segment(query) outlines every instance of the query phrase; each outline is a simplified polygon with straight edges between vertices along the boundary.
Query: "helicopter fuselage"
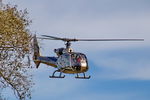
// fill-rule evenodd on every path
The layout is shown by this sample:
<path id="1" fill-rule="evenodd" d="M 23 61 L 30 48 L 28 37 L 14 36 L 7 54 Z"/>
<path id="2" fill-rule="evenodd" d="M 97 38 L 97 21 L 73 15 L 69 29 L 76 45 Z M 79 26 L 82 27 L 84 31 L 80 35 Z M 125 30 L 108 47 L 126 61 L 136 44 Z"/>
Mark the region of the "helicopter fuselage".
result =
<path id="1" fill-rule="evenodd" d="M 66 52 L 64 53 L 60 52 L 56 52 L 56 49 L 54 50 L 55 52 L 58 56 L 59 57 L 47 57 L 41 56 L 37 57 L 37 61 L 40 61 L 38 62 L 43 63 L 51 66 L 57 68 L 59 72 L 67 73 L 69 74 L 82 73 L 88 71 L 89 67 L 88 66 L 88 62 L 86 57 L 85 54 L 81 53 L 73 52 Z"/>

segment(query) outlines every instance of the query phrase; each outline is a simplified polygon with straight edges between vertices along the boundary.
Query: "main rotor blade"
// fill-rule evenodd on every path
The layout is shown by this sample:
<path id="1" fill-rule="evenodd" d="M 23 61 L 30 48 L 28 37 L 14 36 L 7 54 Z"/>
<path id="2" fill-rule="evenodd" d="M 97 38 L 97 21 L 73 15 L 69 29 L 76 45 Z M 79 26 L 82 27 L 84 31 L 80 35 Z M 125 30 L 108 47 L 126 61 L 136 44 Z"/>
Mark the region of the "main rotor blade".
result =
<path id="1" fill-rule="evenodd" d="M 79 41 L 76 39 L 65 38 L 61 38 L 52 36 L 44 35 L 40 35 L 47 38 L 39 38 L 42 39 L 55 40 L 70 41 Z"/>
<path id="2" fill-rule="evenodd" d="M 55 40 L 70 41 L 74 41 L 72 42 L 79 41 L 144 41 L 144 39 L 127 39 L 129 38 L 123 39 L 77 39 L 65 38 L 61 38 L 47 35 L 41 35 L 44 36 L 39 39 L 42 39 Z M 44 37 L 44 38 L 43 39 L 43 37 Z"/>
<path id="3" fill-rule="evenodd" d="M 57 40 L 55 39 L 43 37 L 38 37 L 36 38 L 41 39 L 52 40 Z"/>
<path id="4" fill-rule="evenodd" d="M 76 39 L 79 41 L 144 41 L 144 39 Z"/>
<path id="5" fill-rule="evenodd" d="M 66 38 L 61 38 L 52 36 L 46 35 L 42 35 L 40 36 L 46 37 L 48 37 L 44 39 L 46 39 L 59 40 L 64 40 Z"/>

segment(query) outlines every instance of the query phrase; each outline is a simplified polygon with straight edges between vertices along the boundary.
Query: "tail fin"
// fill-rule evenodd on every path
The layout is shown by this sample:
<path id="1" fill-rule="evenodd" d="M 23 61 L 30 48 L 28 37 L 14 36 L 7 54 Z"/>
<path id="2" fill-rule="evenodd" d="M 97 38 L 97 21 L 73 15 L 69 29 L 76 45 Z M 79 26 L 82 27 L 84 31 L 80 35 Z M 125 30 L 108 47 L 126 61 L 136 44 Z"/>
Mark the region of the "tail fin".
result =
<path id="1" fill-rule="evenodd" d="M 38 60 L 38 58 L 40 55 L 39 48 L 37 40 L 36 35 L 34 35 L 33 40 L 33 46 L 34 52 L 33 59 L 36 66 L 36 68 L 38 68 L 40 64 L 40 60 Z"/>

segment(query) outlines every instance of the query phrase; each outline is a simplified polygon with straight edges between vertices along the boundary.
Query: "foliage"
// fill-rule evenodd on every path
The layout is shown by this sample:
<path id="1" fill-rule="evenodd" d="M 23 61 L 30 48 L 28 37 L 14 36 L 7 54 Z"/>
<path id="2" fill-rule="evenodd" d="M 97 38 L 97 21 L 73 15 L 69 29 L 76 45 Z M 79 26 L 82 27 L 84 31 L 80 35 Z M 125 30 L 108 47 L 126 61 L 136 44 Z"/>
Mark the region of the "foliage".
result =
<path id="1" fill-rule="evenodd" d="M 28 59 L 32 51 L 31 48 L 31 41 L 32 37 L 30 32 L 28 28 L 31 21 L 28 19 L 27 14 L 28 14 L 26 10 L 22 11 L 23 10 L 18 11 L 17 8 L 17 6 L 5 5 L 3 4 L 0 8 L 0 88 L 2 89 L 9 88 L 13 90 L 16 97 L 18 97 L 19 100 L 24 100 L 27 98 L 31 98 L 31 88 L 33 84 L 32 81 L 32 77 L 28 72 L 28 71 L 31 67 L 30 63 L 29 65 L 30 60 Z"/>

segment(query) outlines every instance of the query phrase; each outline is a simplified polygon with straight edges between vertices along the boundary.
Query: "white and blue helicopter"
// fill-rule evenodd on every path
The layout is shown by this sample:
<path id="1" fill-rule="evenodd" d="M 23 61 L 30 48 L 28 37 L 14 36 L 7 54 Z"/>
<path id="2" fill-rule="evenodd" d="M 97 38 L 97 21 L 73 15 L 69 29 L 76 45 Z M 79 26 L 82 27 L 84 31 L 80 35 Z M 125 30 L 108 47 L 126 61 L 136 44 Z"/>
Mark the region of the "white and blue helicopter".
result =
<path id="1" fill-rule="evenodd" d="M 62 48 L 54 49 L 54 51 L 57 55 L 56 57 L 52 57 L 42 56 L 40 55 L 38 43 L 36 35 L 33 38 L 33 45 L 34 51 L 33 60 L 37 68 L 39 67 L 40 63 L 46 64 L 55 68 L 57 68 L 56 69 L 50 77 L 51 78 L 63 78 L 66 76 L 61 74 L 63 73 L 70 74 L 76 74 L 76 77 L 74 78 L 83 79 L 88 79 L 92 76 L 86 76 L 85 74 L 88 70 L 89 69 L 88 62 L 86 55 L 82 53 L 76 52 L 75 53 L 71 47 L 70 49 L 71 43 L 71 42 L 82 41 L 144 41 L 144 39 L 78 39 L 62 38 L 51 36 L 46 35 L 42 35 L 42 37 L 37 37 L 41 39 L 54 40 L 60 40 L 65 42 L 66 47 L 64 48 Z M 55 73 L 58 72 L 59 72 L 59 75 L 56 76 Z M 82 76 L 78 74 L 83 73 L 83 76 Z"/>

